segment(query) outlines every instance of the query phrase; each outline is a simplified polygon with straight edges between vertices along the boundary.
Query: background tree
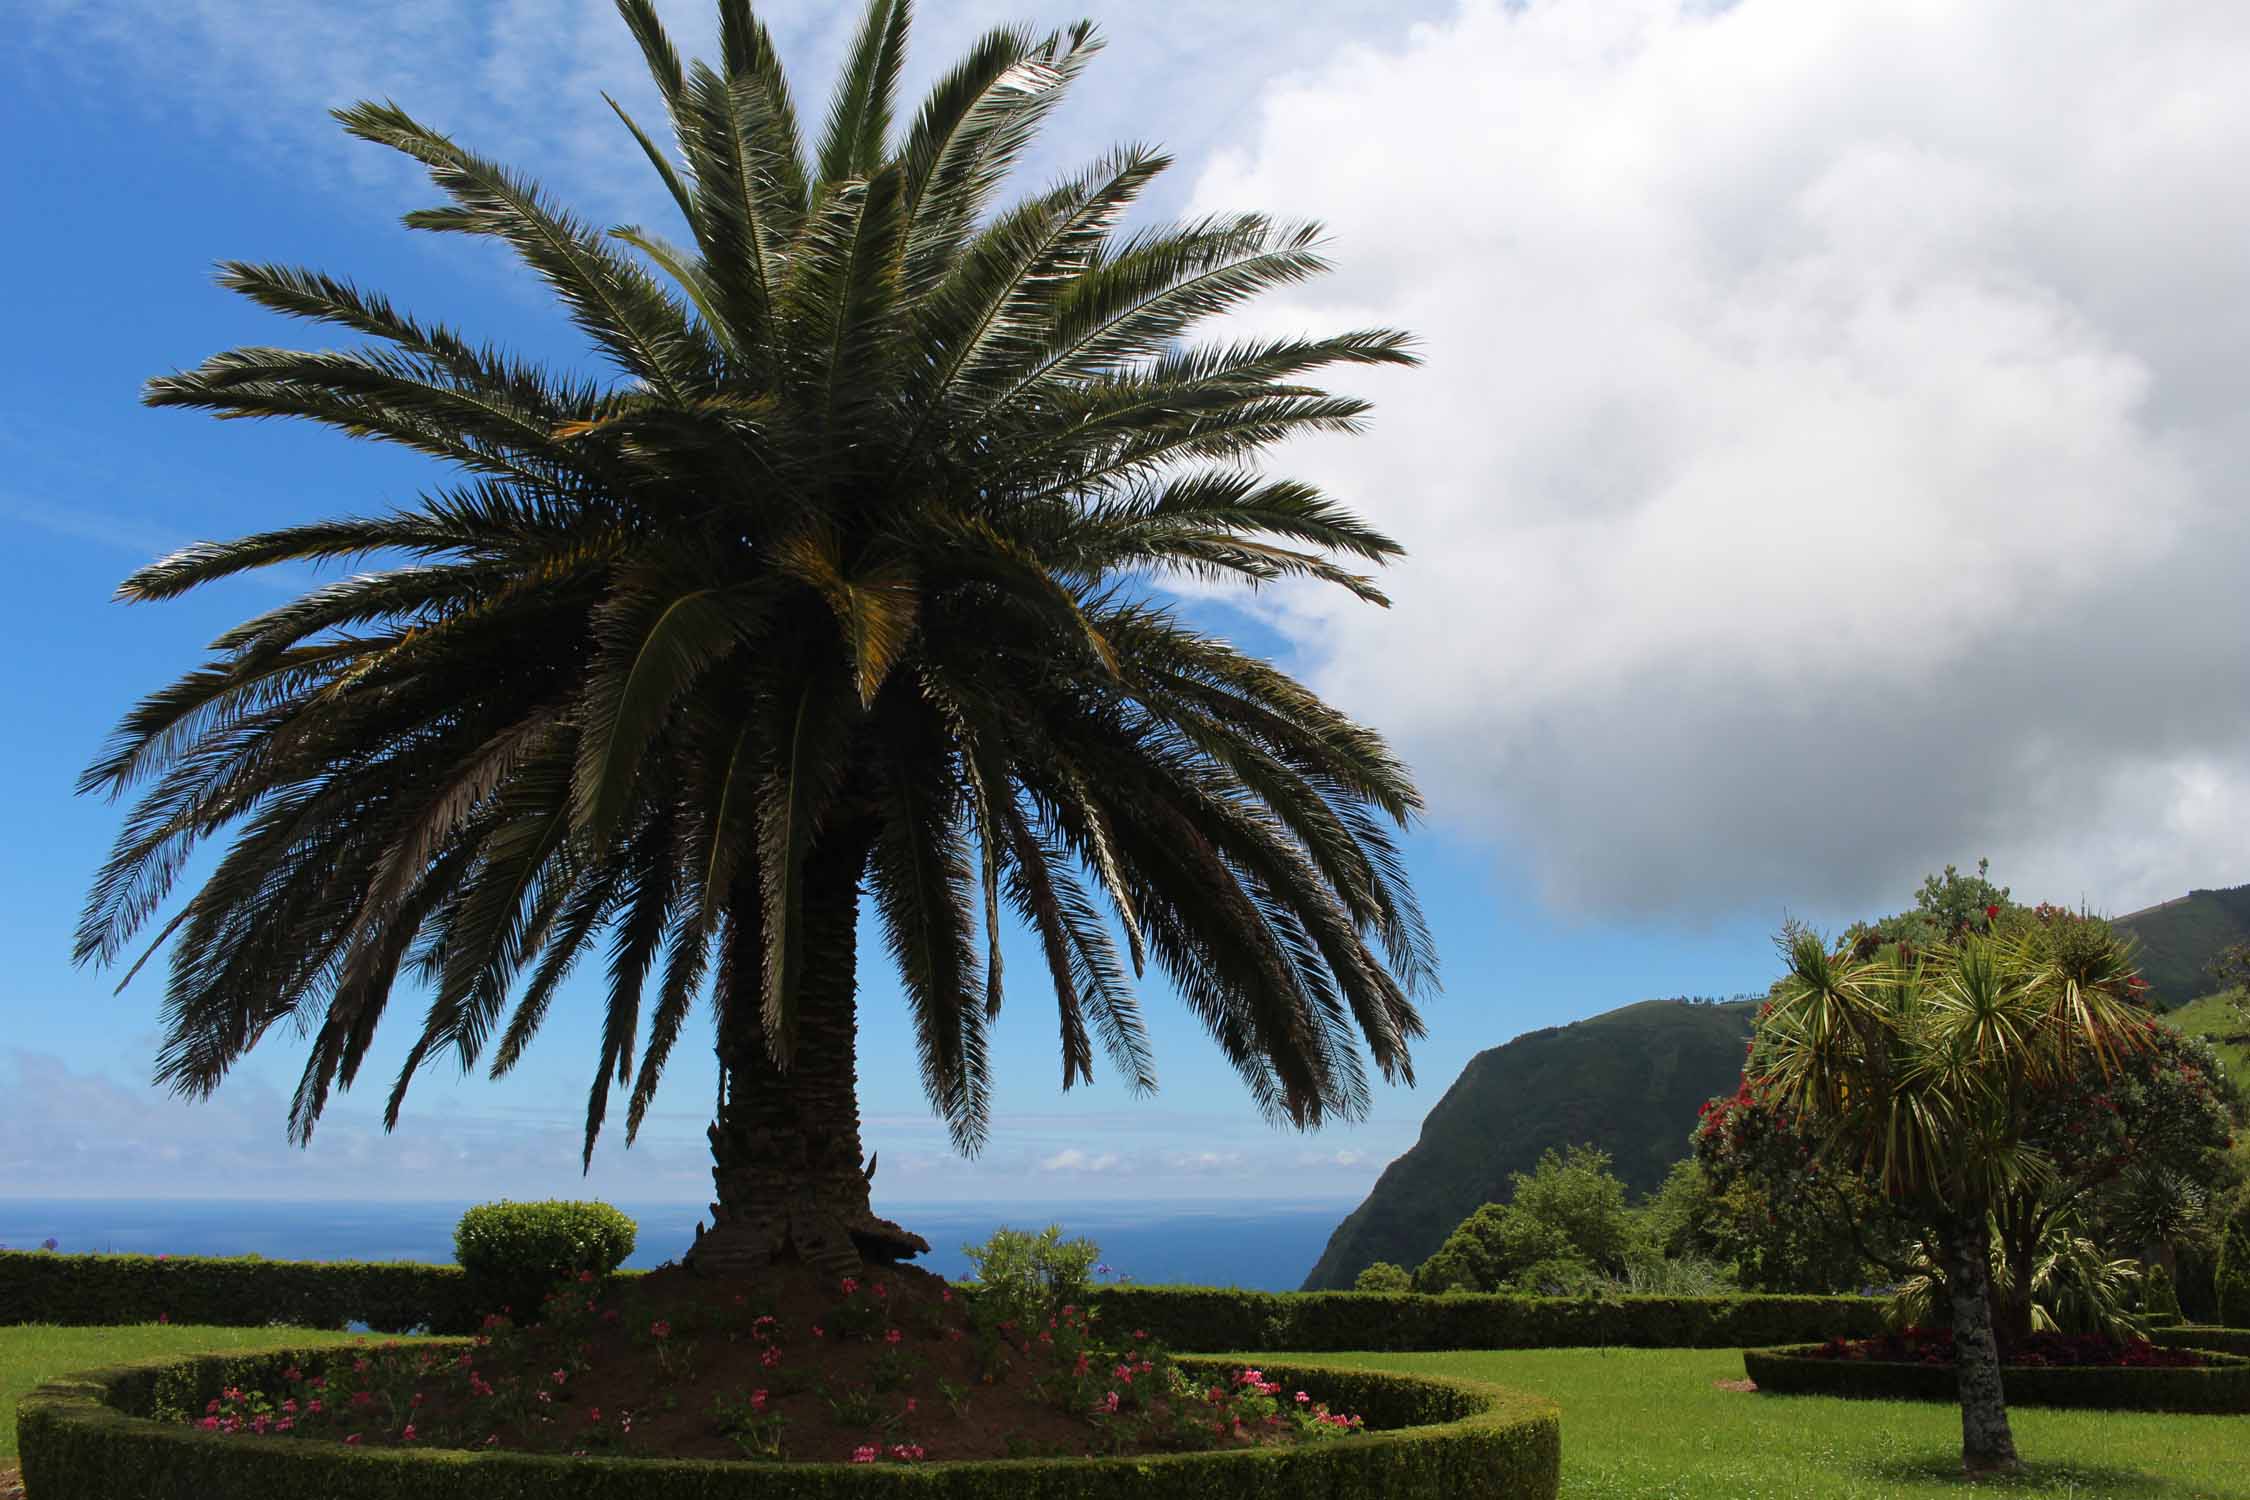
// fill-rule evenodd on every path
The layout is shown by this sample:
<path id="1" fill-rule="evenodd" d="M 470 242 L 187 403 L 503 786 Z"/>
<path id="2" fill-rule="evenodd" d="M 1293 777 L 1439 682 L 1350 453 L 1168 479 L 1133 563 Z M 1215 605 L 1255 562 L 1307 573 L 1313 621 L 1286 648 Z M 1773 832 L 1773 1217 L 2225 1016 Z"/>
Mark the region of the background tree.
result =
<path id="1" fill-rule="evenodd" d="M 2014 1193 L 2049 1170 L 2030 1136 L 2030 1118 L 2046 1091 L 2076 1078 L 2089 1058 L 2107 1062 L 2145 1045 L 2147 1018 L 2130 1000 L 2134 976 L 2122 943 L 2080 944 L 2030 930 L 2002 936 L 1968 929 L 1940 947 L 1829 945 L 1805 928 L 1790 926 L 1779 941 L 1788 967 L 1759 1033 L 1761 1075 L 1752 1082 L 1818 1133 L 1826 1155 L 1871 1173 L 1887 1197 L 1903 1201 L 1933 1233 L 1952 1306 L 1966 1471 L 1977 1473 L 2018 1466 L 2005 1406 L 1990 1300 L 1993 1217 Z"/>
<path id="2" fill-rule="evenodd" d="M 1355 1279 L 1353 1290 L 1363 1292 L 1400 1293 L 1413 1291 L 1413 1278 L 1405 1269 L 1390 1262 L 1378 1261 L 1362 1269 Z"/>
<path id="3" fill-rule="evenodd" d="M 1512 1290 L 1556 1294 L 1582 1291 L 1601 1279 L 1622 1276 L 1645 1234 L 1628 1203 L 1625 1185 L 1611 1173 L 1608 1153 L 1584 1145 L 1544 1153 L 1532 1173 L 1511 1173 L 1509 1201 L 1480 1207 L 1414 1273 L 1415 1289 L 1427 1292 Z"/>
<path id="4" fill-rule="evenodd" d="M 1185 625 L 1148 592 L 1152 578 L 1317 579 L 1381 603 L 1360 572 L 1400 549 L 1311 486 L 1257 474 L 1260 450 L 1299 433 L 1353 430 L 1367 407 L 1307 383 L 1324 366 L 1408 363 L 1405 337 L 1381 330 L 1197 345 L 1191 331 L 1257 293 L 1320 272 L 1316 229 L 1246 213 L 1118 232 L 1167 157 L 1128 146 L 1010 207 L 995 197 L 1014 162 L 1099 46 L 1091 27 L 987 34 L 901 126 L 893 116 L 909 21 L 907 0 L 871 0 L 817 135 L 803 133 L 772 40 L 745 0 L 719 0 L 720 62 L 684 64 L 646 0 L 618 0 L 668 114 L 672 152 L 626 118 L 686 232 L 680 243 L 631 225 L 598 234 L 525 180 L 385 102 L 338 111 L 346 131 L 416 160 L 447 201 L 406 216 L 410 228 L 499 239 L 542 279 L 608 367 L 592 377 L 534 367 L 318 271 L 228 262 L 220 280 L 264 307 L 372 339 L 341 353 L 241 348 L 149 384 L 152 405 L 311 421 L 427 454 L 458 472 L 411 507 L 190 547 L 131 576 L 122 597 L 157 601 L 253 568 L 375 556 L 387 566 L 325 584 L 226 631 L 208 662 L 134 708 L 83 784 L 114 797 L 145 788 L 89 898 L 78 958 L 112 961 L 158 912 L 200 841 L 229 830 L 234 841 L 156 940 L 172 944 L 159 1081 L 204 1096 L 274 1026 L 311 1038 L 289 1128 L 308 1139 L 332 1091 L 352 1086 L 391 996 L 418 981 L 429 1003 L 385 1116 L 434 1057 L 504 1073 L 519 1061 L 567 974 L 605 941 L 603 1023 L 584 1132 L 589 1158 L 615 1088 L 635 1133 L 693 1005 L 710 994 L 722 1082 L 711 1129 L 716 1201 L 691 1263 L 723 1272 L 791 1253 L 832 1268 L 927 1247 L 871 1212 L 856 1102 L 856 936 L 863 893 L 901 982 L 927 1094 L 965 1153 L 987 1134 L 987 1029 L 1002 1007 L 1000 921 L 1028 925 L 1055 993 L 1063 1084 L 1090 1079 L 1097 1043 L 1133 1089 L 1156 1083 L 1128 972 L 1163 969 L 1272 1121 L 1307 1129 L 1366 1110 L 1370 1071 L 1404 1080 L 1433 954 L 1389 833 L 1420 808 L 1407 772 L 1381 741 L 1277 670 Z"/>

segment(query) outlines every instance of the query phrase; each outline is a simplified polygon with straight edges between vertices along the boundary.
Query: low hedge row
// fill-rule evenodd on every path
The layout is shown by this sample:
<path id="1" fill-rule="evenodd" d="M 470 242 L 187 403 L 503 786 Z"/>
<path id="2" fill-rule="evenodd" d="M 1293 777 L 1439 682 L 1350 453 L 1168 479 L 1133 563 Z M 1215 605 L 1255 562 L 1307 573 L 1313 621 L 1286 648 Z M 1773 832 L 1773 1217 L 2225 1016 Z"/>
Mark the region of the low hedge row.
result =
<path id="1" fill-rule="evenodd" d="M 1102 1288 L 1093 1298 L 1109 1326 L 1142 1329 L 1174 1348 L 1267 1352 L 1595 1346 L 1742 1347 L 1871 1335 L 1881 1331 L 1881 1302 L 1869 1298 L 1792 1296 L 1565 1298 L 1397 1293 L 1274 1293 L 1195 1287 Z M 258 1259 L 0 1252 L 0 1326 L 30 1322 L 88 1325 L 151 1322 L 341 1328 L 358 1322 L 378 1332 L 468 1333 L 503 1297 L 453 1266 L 406 1263 L 296 1262 Z"/>
<path id="2" fill-rule="evenodd" d="M 2177 1324 L 2152 1330 L 2149 1336 L 2152 1342 L 2161 1346 L 2199 1349 L 2250 1357 L 2250 1329 L 2202 1325 Z"/>
<path id="3" fill-rule="evenodd" d="M 485 1293 L 458 1267 L 399 1262 L 289 1262 L 252 1257 L 220 1258 L 0 1252 L 0 1326 L 30 1322 L 71 1325 L 133 1324 L 158 1321 L 223 1326 L 285 1325 L 338 1330 L 358 1322 L 385 1334 L 424 1329 L 442 1334 L 472 1332 L 487 1310 Z"/>
<path id="4" fill-rule="evenodd" d="M 1103 1288 L 1093 1299 L 1108 1327 L 1144 1330 L 1174 1348 L 1274 1352 L 1387 1351 L 1605 1346 L 1666 1347 L 1738 1347 L 1872 1335 L 1882 1330 L 1881 1301 L 1872 1298 L 1757 1295 L 1714 1297 L 1533 1298 L 1507 1295 L 1333 1292 L 1271 1293 L 1192 1287 L 1131 1287 Z"/>
<path id="5" fill-rule="evenodd" d="M 2217 1414 L 2250 1412 L 2250 1360 L 2220 1355 L 2224 1363 L 2201 1368 L 2063 1367 L 2003 1369 L 2002 1384 L 2007 1402 L 2016 1405 Z M 1746 1375 L 1765 1393 L 1957 1402 L 1957 1374 L 1951 1365 L 1843 1360 L 1805 1357 L 1813 1346 L 1745 1351 Z"/>
<path id="6" fill-rule="evenodd" d="M 569 1458 L 498 1451 L 366 1449 L 310 1440 L 228 1438 L 148 1414 L 250 1373 L 242 1358 L 127 1365 L 50 1382 L 19 1403 L 19 1455 L 27 1491 L 43 1500 L 259 1500 L 309 1495 L 331 1500 L 540 1500 L 560 1492 L 591 1500 L 844 1500 L 893 1496 L 930 1500 L 1254 1500 L 1377 1495 L 1404 1500 L 1554 1500 L 1560 1477 L 1560 1415 L 1552 1402 L 1472 1382 L 1371 1372 L 1265 1367 L 1268 1375 L 1384 1424 L 1411 1424 L 1293 1448 L 1127 1458 L 984 1461 L 901 1466 L 784 1465 L 653 1459 Z M 260 1356 L 267 1369 L 299 1355 Z"/>

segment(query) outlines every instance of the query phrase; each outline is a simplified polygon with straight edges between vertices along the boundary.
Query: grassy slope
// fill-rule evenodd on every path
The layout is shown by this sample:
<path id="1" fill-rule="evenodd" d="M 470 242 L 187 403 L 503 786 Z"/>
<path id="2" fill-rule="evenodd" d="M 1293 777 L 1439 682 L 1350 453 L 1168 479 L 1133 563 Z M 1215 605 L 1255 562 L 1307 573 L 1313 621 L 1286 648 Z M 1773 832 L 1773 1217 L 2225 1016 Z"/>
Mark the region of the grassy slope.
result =
<path id="1" fill-rule="evenodd" d="M 153 1325 L 78 1327 L 23 1325 L 0 1328 L 0 1472 L 12 1466 L 16 1455 L 15 1404 L 20 1397 L 54 1376 L 165 1354 L 299 1347 L 348 1341 L 351 1335 L 298 1329 Z"/>
<path id="2" fill-rule="evenodd" d="M 2137 939 L 2140 971 L 2150 981 L 2159 1004 L 2173 1008 L 2205 994 L 2212 985 L 2205 967 L 2224 947 L 2250 940 L 2250 885 L 2221 890 L 2198 890 L 2186 897 L 2112 920 L 2112 925 Z"/>
<path id="3" fill-rule="evenodd" d="M 1563 1405 L 1563 1500 L 1868 1500 L 1966 1493 L 1958 1475 L 1960 1430 L 1957 1408 L 1936 1404 L 1764 1396 L 1718 1390 L 1714 1382 L 1743 1378 L 1740 1354 L 1723 1350 L 1577 1350 L 1291 1356 L 1292 1363 L 1342 1363 L 1400 1371 L 1441 1373 L 1492 1381 L 1548 1396 Z M 2250 1500 L 2250 1419 L 2021 1409 L 2011 1414 L 2018 1445 L 2030 1468 L 2022 1482 L 1976 1486 L 1976 1491 L 2035 1497 L 2116 1497 L 2132 1500 Z"/>
<path id="4" fill-rule="evenodd" d="M 1339 1226 L 1304 1285 L 1309 1290 L 1348 1288 L 1360 1269 L 1380 1259 L 1411 1267 L 1429 1255 L 1462 1219 L 1486 1202 L 1505 1198 L 1509 1173 L 1532 1169 L 1543 1150 L 1590 1142 L 1613 1154 L 1616 1173 L 1638 1192 L 1656 1188 L 1673 1162 L 1684 1156 L 1697 1109 L 1708 1097 L 1735 1089 L 1755 1004 L 1692 1005 L 1648 1000 L 1566 1026 L 1533 1031 L 1475 1056 L 1425 1119 L 1417 1145 L 1387 1168 L 1368 1198 Z"/>

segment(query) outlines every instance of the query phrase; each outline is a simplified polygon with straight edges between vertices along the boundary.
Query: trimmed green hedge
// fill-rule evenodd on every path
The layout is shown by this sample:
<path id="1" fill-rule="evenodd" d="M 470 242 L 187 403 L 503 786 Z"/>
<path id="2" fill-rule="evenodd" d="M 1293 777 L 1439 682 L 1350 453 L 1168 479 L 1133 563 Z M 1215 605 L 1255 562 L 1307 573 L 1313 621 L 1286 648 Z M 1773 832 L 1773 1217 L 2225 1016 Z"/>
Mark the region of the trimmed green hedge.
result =
<path id="1" fill-rule="evenodd" d="M 2149 1333 L 2150 1341 L 2161 1346 L 2199 1349 L 2250 1357 L 2250 1328 L 2236 1328 L 2207 1325 L 2177 1324 L 2153 1330 Z"/>
<path id="2" fill-rule="evenodd" d="M 2016 1405 L 2218 1414 L 2250 1412 L 2250 1360 L 2218 1355 L 2225 1363 L 2203 1368 L 2015 1367 L 2003 1369 L 2002 1384 L 2007 1402 Z M 1749 1350 L 1744 1353 L 1745 1371 L 1762 1393 L 1957 1402 L 1957 1374 L 1951 1365 L 1805 1358 L 1812 1345 L 1792 1348 Z"/>
<path id="3" fill-rule="evenodd" d="M 1385 1496 L 1387 1500 L 1552 1500 L 1560 1485 L 1560 1415 L 1552 1402 L 1473 1382 L 1372 1372 L 1266 1367 L 1265 1374 L 1384 1424 L 1410 1424 L 1349 1439 L 1288 1448 L 1127 1458 L 982 1461 L 901 1466 L 783 1465 L 657 1459 L 569 1458 L 497 1451 L 366 1449 L 310 1440 L 231 1438 L 145 1415 L 247 1372 L 243 1358 L 155 1361 L 71 1376 L 43 1386 L 18 1404 L 20 1462 L 27 1491 L 41 1500 L 268 1500 L 277 1495 L 317 1496 L 324 1500 L 542 1500 L 557 1493 L 599 1500 L 819 1500 L 897 1495 L 933 1500 L 1295 1500 L 1301 1497 Z M 256 1357 L 267 1368 L 298 1355 L 278 1353 Z"/>
<path id="4" fill-rule="evenodd" d="M 1737 1347 L 1874 1335 L 1884 1329 L 1879 1299 L 1803 1296 L 1536 1298 L 1507 1295 L 1334 1292 L 1276 1294 L 1205 1287 L 1127 1287 L 1104 1288 L 1093 1297 L 1107 1328 L 1142 1329 L 1173 1348 L 1269 1352 L 1387 1351 L 1605 1346 L 1662 1347 Z"/>
<path id="5" fill-rule="evenodd" d="M 466 1333 L 476 1328 L 487 1308 L 460 1267 L 398 1262 L 290 1262 L 251 1257 L 219 1258 L 0 1252 L 0 1326 L 24 1323 L 99 1325 L 155 1322 L 225 1326 L 285 1326 L 340 1329 L 357 1322 L 379 1332 Z"/>

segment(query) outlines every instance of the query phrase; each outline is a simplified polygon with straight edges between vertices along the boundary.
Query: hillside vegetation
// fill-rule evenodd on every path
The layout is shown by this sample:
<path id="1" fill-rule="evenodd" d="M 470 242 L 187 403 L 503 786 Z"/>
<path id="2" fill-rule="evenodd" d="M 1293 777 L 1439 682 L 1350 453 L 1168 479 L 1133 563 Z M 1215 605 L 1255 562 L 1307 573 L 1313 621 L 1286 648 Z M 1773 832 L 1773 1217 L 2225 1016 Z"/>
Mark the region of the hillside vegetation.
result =
<path id="1" fill-rule="evenodd" d="M 2183 897 L 2113 919 L 2110 925 L 2136 939 L 2139 973 L 2150 982 L 2157 1004 L 2173 1009 L 2213 992 L 2218 986 L 2207 966 L 2226 947 L 2250 941 L 2250 884 L 2232 888 L 2193 891 Z"/>
<path id="2" fill-rule="evenodd" d="M 1340 1225 L 1303 1285 L 1308 1290 L 1350 1289 L 1359 1271 L 1379 1260 L 1413 1267 L 1437 1249 L 1462 1220 L 1486 1202 L 1504 1200 L 1510 1173 L 1533 1170 L 1544 1151 L 1589 1143 L 1612 1157 L 1612 1169 L 1636 1194 L 1653 1191 L 1683 1154 L 1702 1103 L 1737 1086 L 1756 1001 L 1697 1004 L 1652 999 L 1568 1025 L 1530 1032 L 1475 1056 L 1425 1119 L 1417 1144 L 1387 1168 L 1366 1200 Z"/>

